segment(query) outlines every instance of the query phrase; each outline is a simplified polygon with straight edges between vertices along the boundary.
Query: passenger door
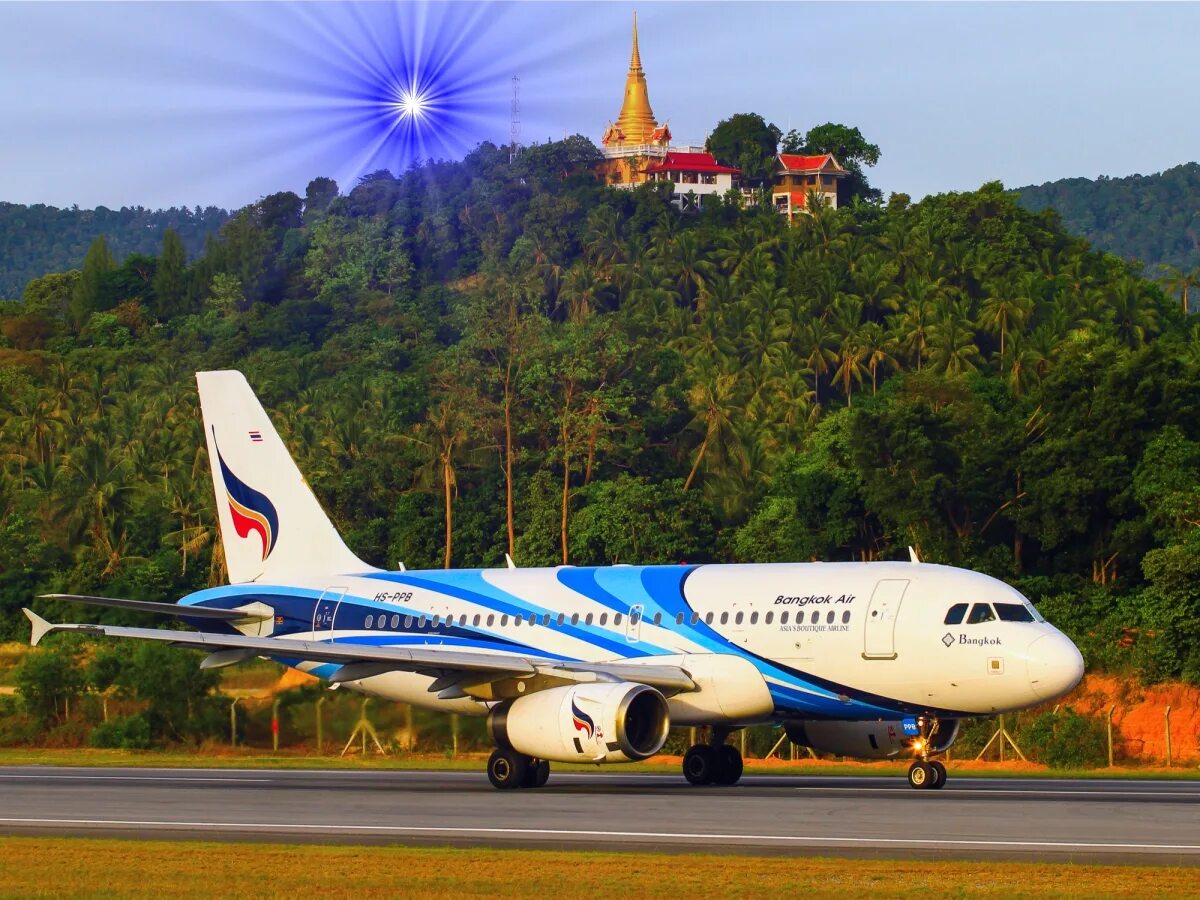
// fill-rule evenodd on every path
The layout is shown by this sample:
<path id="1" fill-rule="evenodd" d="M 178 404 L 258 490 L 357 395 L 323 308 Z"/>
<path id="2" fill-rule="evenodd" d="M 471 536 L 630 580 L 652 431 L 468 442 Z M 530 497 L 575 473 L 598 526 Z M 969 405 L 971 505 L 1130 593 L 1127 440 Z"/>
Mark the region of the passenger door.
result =
<path id="1" fill-rule="evenodd" d="M 884 579 L 877 583 L 867 609 L 864 631 L 863 659 L 895 659 L 897 655 L 895 649 L 895 633 L 896 619 L 909 583 L 907 579 Z"/>
<path id="2" fill-rule="evenodd" d="M 637 604 L 631 606 L 627 620 L 626 626 L 626 639 L 628 643 L 637 643 L 640 639 L 640 633 L 641 621 L 643 614 L 643 605 Z"/>

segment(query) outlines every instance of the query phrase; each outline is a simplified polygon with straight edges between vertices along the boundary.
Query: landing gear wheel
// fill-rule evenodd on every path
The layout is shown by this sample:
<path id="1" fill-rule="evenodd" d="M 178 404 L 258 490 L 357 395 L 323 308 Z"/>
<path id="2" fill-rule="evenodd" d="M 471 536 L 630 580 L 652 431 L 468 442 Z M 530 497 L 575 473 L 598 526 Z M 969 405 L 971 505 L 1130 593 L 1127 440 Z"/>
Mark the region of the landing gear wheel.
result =
<path id="1" fill-rule="evenodd" d="M 716 769 L 714 775 L 713 782 L 718 785 L 729 786 L 736 784 L 742 775 L 743 769 L 743 761 L 740 753 L 735 746 L 724 744 L 716 748 Z"/>
<path id="2" fill-rule="evenodd" d="M 503 790 L 515 789 L 524 785 L 530 766 L 531 758 L 512 749 L 501 748 L 493 751 L 489 759 L 487 769 L 489 779 L 494 787 Z"/>
<path id="3" fill-rule="evenodd" d="M 682 766 L 684 776 L 688 782 L 694 785 L 706 785 L 714 782 L 717 769 L 717 755 L 713 747 L 706 744 L 697 744 L 689 748 L 684 755 Z"/>
<path id="4" fill-rule="evenodd" d="M 918 789 L 927 789 L 931 787 L 935 781 L 936 777 L 935 773 L 931 765 L 921 761 L 913 763 L 908 771 L 908 780 L 911 787 Z"/>
<path id="5" fill-rule="evenodd" d="M 521 785 L 524 788 L 539 788 L 545 785 L 548 779 L 550 771 L 550 765 L 548 760 L 541 759 L 532 761 L 528 767 L 525 777 Z"/>
<path id="6" fill-rule="evenodd" d="M 945 784 L 947 780 L 947 771 L 945 766 L 939 761 L 935 760 L 928 763 L 928 764 L 935 776 L 931 784 L 927 785 L 931 789 L 940 790 Z"/>

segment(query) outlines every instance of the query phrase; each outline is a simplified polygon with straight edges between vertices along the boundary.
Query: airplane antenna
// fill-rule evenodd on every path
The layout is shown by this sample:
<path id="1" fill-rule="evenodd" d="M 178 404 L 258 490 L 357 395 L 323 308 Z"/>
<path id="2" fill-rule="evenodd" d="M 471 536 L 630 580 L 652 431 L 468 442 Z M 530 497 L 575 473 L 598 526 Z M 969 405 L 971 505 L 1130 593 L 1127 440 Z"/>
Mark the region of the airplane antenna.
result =
<path id="1" fill-rule="evenodd" d="M 398 570 L 401 572 L 406 572 L 406 567 L 404 561 L 398 561 Z"/>
<path id="2" fill-rule="evenodd" d="M 911 562 L 915 564 L 920 563 L 921 561 L 916 550 L 911 546 L 909 546 L 908 549 Z"/>
<path id="3" fill-rule="evenodd" d="M 510 554 L 505 553 L 505 557 L 507 568 L 512 569 L 518 568 Z"/>

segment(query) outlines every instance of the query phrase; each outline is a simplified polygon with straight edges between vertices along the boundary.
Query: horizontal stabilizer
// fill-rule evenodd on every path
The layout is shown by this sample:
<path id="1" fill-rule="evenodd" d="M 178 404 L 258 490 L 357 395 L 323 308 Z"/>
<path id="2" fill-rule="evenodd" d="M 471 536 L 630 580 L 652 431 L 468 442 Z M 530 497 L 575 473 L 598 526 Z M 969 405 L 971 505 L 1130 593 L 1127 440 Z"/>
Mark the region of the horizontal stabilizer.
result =
<path id="1" fill-rule="evenodd" d="M 82 595 L 60 594 L 45 594 L 42 598 L 106 607 L 161 614 L 170 616 L 217 620 L 231 622 L 259 621 L 273 618 L 273 611 L 268 612 L 241 610 L 230 610 L 207 607 Z"/>

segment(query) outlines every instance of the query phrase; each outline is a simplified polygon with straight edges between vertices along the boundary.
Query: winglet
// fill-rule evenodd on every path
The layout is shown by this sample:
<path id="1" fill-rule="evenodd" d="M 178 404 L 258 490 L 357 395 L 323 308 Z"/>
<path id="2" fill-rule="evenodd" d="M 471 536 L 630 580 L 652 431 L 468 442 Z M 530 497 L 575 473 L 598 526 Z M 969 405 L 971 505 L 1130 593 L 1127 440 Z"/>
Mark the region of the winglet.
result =
<path id="1" fill-rule="evenodd" d="M 22 611 L 32 624 L 32 633 L 30 642 L 31 646 L 37 646 L 45 635 L 55 630 L 55 626 L 51 623 L 39 616 L 31 610 L 23 607 Z"/>
<path id="2" fill-rule="evenodd" d="M 915 563 L 920 563 L 921 561 L 916 550 L 910 545 L 908 548 L 910 558 L 910 562 Z"/>
<path id="3" fill-rule="evenodd" d="M 518 568 L 513 559 L 509 553 L 505 553 L 505 557 L 507 568 L 512 569 Z"/>

